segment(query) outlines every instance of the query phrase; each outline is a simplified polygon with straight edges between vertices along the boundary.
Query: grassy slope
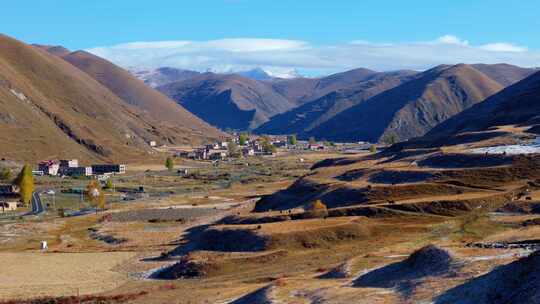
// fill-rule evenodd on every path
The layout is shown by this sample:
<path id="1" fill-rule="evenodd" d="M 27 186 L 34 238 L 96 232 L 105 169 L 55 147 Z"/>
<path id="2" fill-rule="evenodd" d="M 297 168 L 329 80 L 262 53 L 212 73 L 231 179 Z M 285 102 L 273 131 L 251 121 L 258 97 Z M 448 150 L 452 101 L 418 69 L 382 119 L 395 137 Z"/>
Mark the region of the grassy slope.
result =
<path id="1" fill-rule="evenodd" d="M 165 130 L 149 117 L 123 101 L 88 75 L 58 57 L 5 36 L 0 36 L 0 93 L 2 97 L 0 105 L 2 115 L 0 133 L 0 153 L 10 158 L 21 160 L 36 160 L 52 157 L 76 157 L 84 159 L 94 158 L 128 160 L 144 157 L 148 148 L 145 140 L 160 140 L 172 135 L 171 130 Z M 10 90 L 22 93 L 27 97 L 26 101 L 17 98 Z"/>
<path id="2" fill-rule="evenodd" d="M 389 134 L 396 134 L 401 140 L 422 135 L 434 126 L 502 89 L 501 85 L 468 65 L 458 65 L 454 66 L 440 66 L 418 75 L 416 79 L 384 92 L 339 114 L 319 127 L 311 131 L 309 135 L 325 136 L 326 139 L 341 140 L 362 140 L 377 141 Z"/>
<path id="3" fill-rule="evenodd" d="M 77 51 L 62 56 L 62 58 L 74 65 L 91 76 L 126 102 L 139 108 L 146 112 L 153 118 L 170 127 L 178 130 L 178 135 L 170 139 L 175 143 L 187 143 L 194 141 L 201 137 L 218 137 L 222 135 L 219 131 L 213 128 L 159 92 L 147 86 L 128 72 L 109 62 L 92 54 L 82 51 Z"/>

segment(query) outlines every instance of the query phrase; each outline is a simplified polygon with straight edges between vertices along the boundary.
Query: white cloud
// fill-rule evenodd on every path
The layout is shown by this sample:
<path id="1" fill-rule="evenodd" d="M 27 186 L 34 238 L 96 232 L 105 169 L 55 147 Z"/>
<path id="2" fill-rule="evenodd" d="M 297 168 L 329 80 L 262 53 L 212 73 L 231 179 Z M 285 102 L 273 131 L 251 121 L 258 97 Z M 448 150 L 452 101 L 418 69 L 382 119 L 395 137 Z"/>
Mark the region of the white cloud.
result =
<path id="1" fill-rule="evenodd" d="M 524 47 L 518 46 L 512 44 L 506 43 L 490 43 L 492 44 L 487 44 L 480 46 L 481 49 L 489 51 L 498 52 L 527 52 L 528 49 Z"/>
<path id="2" fill-rule="evenodd" d="M 445 35 L 436 39 L 435 43 L 451 44 L 455 44 L 467 46 L 470 43 L 466 40 L 462 40 L 459 38 L 453 35 Z"/>
<path id="3" fill-rule="evenodd" d="M 508 43 L 496 42 L 480 45 L 473 45 L 468 41 L 452 35 L 445 35 L 431 41 L 400 43 L 377 43 L 361 40 L 357 40 L 346 43 L 327 45 L 315 45 L 305 41 L 276 39 L 240 38 L 203 41 L 175 41 L 135 42 L 94 48 L 87 50 L 127 68 L 148 69 L 166 66 L 202 71 L 230 72 L 247 70 L 260 67 L 275 74 L 289 74 L 294 71 L 307 75 L 321 75 L 361 67 L 377 70 L 413 69 L 422 70 L 441 64 L 470 63 L 506 63 L 530 67 L 540 65 L 540 52 Z"/>

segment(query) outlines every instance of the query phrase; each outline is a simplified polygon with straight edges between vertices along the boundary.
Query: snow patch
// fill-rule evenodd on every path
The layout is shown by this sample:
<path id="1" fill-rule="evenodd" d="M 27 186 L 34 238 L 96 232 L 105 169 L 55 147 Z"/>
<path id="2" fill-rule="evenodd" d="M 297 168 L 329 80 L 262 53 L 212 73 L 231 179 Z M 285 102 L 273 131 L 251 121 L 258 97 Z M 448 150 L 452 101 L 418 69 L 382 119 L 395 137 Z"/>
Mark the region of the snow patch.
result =
<path id="1" fill-rule="evenodd" d="M 537 137 L 533 142 L 524 144 L 510 145 L 506 145 L 487 147 L 472 149 L 469 151 L 474 154 L 501 154 L 512 155 L 529 154 L 540 153 L 540 137 Z"/>

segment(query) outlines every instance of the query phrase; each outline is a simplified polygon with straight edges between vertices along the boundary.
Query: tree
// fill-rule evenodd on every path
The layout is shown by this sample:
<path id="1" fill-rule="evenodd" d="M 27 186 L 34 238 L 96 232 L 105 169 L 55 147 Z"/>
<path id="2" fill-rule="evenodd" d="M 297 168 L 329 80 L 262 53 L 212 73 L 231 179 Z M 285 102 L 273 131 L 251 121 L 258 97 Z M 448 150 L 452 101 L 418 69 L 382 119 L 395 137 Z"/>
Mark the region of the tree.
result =
<path id="1" fill-rule="evenodd" d="M 277 152 L 277 148 L 272 144 L 270 138 L 266 136 L 263 136 L 261 139 L 261 143 L 263 151 L 267 153 L 275 153 Z"/>
<path id="2" fill-rule="evenodd" d="M 369 151 L 372 153 L 376 153 L 377 152 L 377 148 L 375 144 L 373 144 L 369 147 Z"/>
<path id="3" fill-rule="evenodd" d="M 232 157 L 238 157 L 239 155 L 239 149 L 236 143 L 232 142 L 228 142 L 227 147 L 229 156 Z"/>
<path id="4" fill-rule="evenodd" d="M 105 189 L 112 189 L 114 187 L 113 183 L 111 179 L 108 179 L 105 183 Z"/>
<path id="5" fill-rule="evenodd" d="M 314 137 L 310 137 L 309 140 L 309 144 L 314 145 L 312 144 L 316 144 L 316 139 Z"/>
<path id="6" fill-rule="evenodd" d="M 297 145 L 297 137 L 294 133 L 293 135 L 288 136 L 288 143 L 291 145 Z"/>
<path id="7" fill-rule="evenodd" d="M 167 157 L 165 163 L 165 167 L 170 171 L 172 171 L 174 168 L 174 162 L 172 158 L 171 157 Z"/>
<path id="8" fill-rule="evenodd" d="M 17 177 L 13 183 L 18 186 L 20 190 L 21 199 L 24 204 L 28 205 L 30 202 L 35 188 L 33 175 L 32 172 L 32 168 L 26 163 Z"/>
<path id="9" fill-rule="evenodd" d="M 327 207 L 321 200 L 317 200 L 309 204 L 308 209 L 307 207 L 306 217 L 311 218 L 321 218 L 326 217 L 328 216 L 328 212 Z"/>
<path id="10" fill-rule="evenodd" d="M 87 186 L 84 193 L 85 197 L 86 200 L 92 204 L 92 206 L 96 207 L 96 209 L 104 209 L 105 207 L 106 202 L 104 192 L 101 187 L 98 181 L 94 180 L 92 180 Z"/>
<path id="11" fill-rule="evenodd" d="M 10 169 L 9 168 L 5 168 L 1 170 L 0 175 L 0 179 L 4 181 L 9 181 L 12 177 L 12 173 Z"/>
<path id="12" fill-rule="evenodd" d="M 248 137 L 246 133 L 240 133 L 239 135 L 238 142 L 239 140 L 239 145 L 244 146 L 247 144 Z"/>

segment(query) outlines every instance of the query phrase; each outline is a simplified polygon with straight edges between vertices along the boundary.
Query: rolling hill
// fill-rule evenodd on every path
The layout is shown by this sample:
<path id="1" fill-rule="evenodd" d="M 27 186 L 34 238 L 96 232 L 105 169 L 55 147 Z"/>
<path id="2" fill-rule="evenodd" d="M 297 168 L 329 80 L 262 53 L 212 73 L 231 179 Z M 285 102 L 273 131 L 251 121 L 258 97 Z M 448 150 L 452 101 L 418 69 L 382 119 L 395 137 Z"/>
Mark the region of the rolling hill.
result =
<path id="1" fill-rule="evenodd" d="M 472 107 L 447 120 L 434 128 L 426 134 L 426 138 L 433 137 L 443 137 L 453 135 L 464 132 L 477 131 L 484 131 L 492 127 L 502 125 L 519 125 L 537 127 L 540 123 L 540 72 L 537 72 L 532 75 L 492 96 L 483 102 Z"/>
<path id="2" fill-rule="evenodd" d="M 253 130 L 275 117 L 279 117 L 275 126 L 266 127 L 261 130 L 288 130 L 289 125 L 280 123 L 284 120 L 278 115 L 333 93 L 349 95 L 361 95 L 364 90 L 369 92 L 366 96 L 393 83 L 392 77 L 398 78 L 398 74 L 408 75 L 415 73 L 411 71 L 404 71 L 396 73 L 380 73 L 366 69 L 356 69 L 320 78 L 301 78 L 285 79 L 275 78 L 260 80 L 253 79 L 236 74 L 224 74 L 206 73 L 180 81 L 159 87 L 158 89 L 181 104 L 199 117 L 215 126 L 240 130 Z M 327 106 L 329 117 L 355 103 L 342 102 L 334 106 Z M 356 99 L 362 99 L 362 96 L 357 96 Z M 322 99 L 321 104 L 326 103 Z"/>
<path id="3" fill-rule="evenodd" d="M 351 141 L 365 140 L 375 142 L 392 137 L 397 140 L 404 140 L 422 135 L 441 122 L 481 101 L 503 89 L 503 85 L 490 78 L 470 65 L 459 64 L 454 66 L 439 66 L 419 74 L 413 79 L 394 88 L 383 92 L 367 100 L 344 111 L 326 122 L 304 134 L 304 136 L 313 136 L 330 140 Z"/>
<path id="4" fill-rule="evenodd" d="M 538 68 L 525 68 L 512 65 L 508 64 L 500 63 L 502 64 L 476 64 L 470 65 L 473 67 L 499 83 L 505 87 L 509 86 L 529 76 L 538 71 Z"/>
<path id="5" fill-rule="evenodd" d="M 76 51 L 62 56 L 62 58 L 88 74 L 110 90 L 123 100 L 129 104 L 137 107 L 156 120 L 170 128 L 177 128 L 179 136 L 184 136 L 182 141 L 187 142 L 192 135 L 199 134 L 205 134 L 210 137 L 216 137 L 220 136 L 219 132 L 201 120 L 161 93 L 149 87 L 125 70 L 113 64 L 106 60 L 84 51 Z M 179 140 L 173 140 L 174 143 Z"/>
<path id="6" fill-rule="evenodd" d="M 187 143 L 193 141 L 203 141 L 207 137 L 203 130 L 193 130 L 189 132 L 158 121 L 149 114 L 127 103 L 90 76 L 61 58 L 46 51 L 23 43 L 4 35 L 0 35 L 0 124 L 0 153 L 4 158 L 18 160 L 33 161 L 49 158 L 71 158 L 127 161 L 146 158 L 151 151 L 147 143 L 150 139 L 166 143 Z"/>
<path id="7" fill-rule="evenodd" d="M 188 110 L 207 122 L 223 129 L 229 128 L 240 130 L 253 129 L 265 122 L 271 117 L 277 114 L 282 113 L 294 107 L 294 103 L 275 91 L 269 84 L 234 74 L 223 74 L 205 73 L 198 76 L 182 81 L 169 84 L 158 88 L 162 92 L 178 102 Z"/>
<path id="8" fill-rule="evenodd" d="M 365 77 L 358 77 L 358 75 L 345 75 L 346 73 L 337 74 L 320 80 L 317 86 L 312 90 L 312 94 L 308 99 L 315 99 L 285 113 L 274 116 L 270 121 L 264 124 L 254 131 L 258 133 L 275 134 L 286 134 L 295 133 L 300 135 L 313 129 L 332 118 L 343 111 L 368 99 L 382 92 L 394 87 L 411 79 L 415 73 L 411 71 L 399 71 L 391 72 L 371 73 Z M 323 93 L 328 93 L 321 97 L 317 97 Z"/>

